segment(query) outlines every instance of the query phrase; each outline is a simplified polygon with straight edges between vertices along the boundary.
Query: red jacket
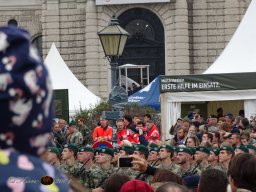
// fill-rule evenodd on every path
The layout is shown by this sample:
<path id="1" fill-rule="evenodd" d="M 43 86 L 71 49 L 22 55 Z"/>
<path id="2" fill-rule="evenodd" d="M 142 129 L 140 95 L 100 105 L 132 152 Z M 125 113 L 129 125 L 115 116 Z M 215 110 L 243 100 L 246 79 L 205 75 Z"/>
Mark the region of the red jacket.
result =
<path id="1" fill-rule="evenodd" d="M 158 131 L 158 129 L 154 123 L 152 127 L 147 133 L 147 137 L 146 137 L 149 142 L 156 142 L 160 140 L 160 135 Z"/>
<path id="2" fill-rule="evenodd" d="M 104 129 L 103 127 L 99 126 L 95 128 L 93 134 L 93 138 L 94 142 L 101 141 L 101 140 L 106 141 L 111 141 L 112 137 L 112 127 L 108 126 L 108 127 Z"/>

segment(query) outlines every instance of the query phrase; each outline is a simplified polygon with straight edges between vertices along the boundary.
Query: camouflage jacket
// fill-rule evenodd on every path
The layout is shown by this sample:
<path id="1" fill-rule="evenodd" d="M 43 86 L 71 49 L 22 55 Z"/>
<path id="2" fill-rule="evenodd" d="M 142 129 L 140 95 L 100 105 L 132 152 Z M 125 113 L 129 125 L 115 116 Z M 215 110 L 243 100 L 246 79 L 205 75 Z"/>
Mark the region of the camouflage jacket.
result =
<path id="1" fill-rule="evenodd" d="M 91 171 L 88 176 L 90 178 L 88 182 L 88 186 L 90 186 L 90 188 L 94 188 L 103 187 L 104 185 L 105 180 L 113 173 L 114 173 L 116 168 L 114 168 L 111 164 L 108 170 L 104 170 L 99 166 L 95 166 L 95 168 L 91 170 Z"/>
<path id="2" fill-rule="evenodd" d="M 156 168 L 165 169 L 167 169 L 180 176 L 182 176 L 182 171 L 180 166 L 176 164 L 172 163 L 168 164 L 170 165 L 164 165 L 161 161 L 157 167 L 156 165 Z"/>
<path id="3" fill-rule="evenodd" d="M 80 167 L 79 163 L 75 163 L 74 165 L 70 166 L 68 166 L 68 165 L 64 163 L 65 164 L 61 164 L 58 169 L 62 172 L 66 174 L 69 174 L 75 177 L 77 177 L 77 173 L 80 169 Z"/>
<path id="4" fill-rule="evenodd" d="M 206 168 L 207 169 L 216 169 L 221 171 L 225 173 L 226 175 L 227 172 L 225 168 L 220 165 L 219 164 L 215 165 L 214 166 L 209 164 Z"/>
<path id="5" fill-rule="evenodd" d="M 96 168 L 96 165 L 94 165 L 89 169 L 85 168 L 87 167 L 82 167 L 79 172 L 78 175 L 78 177 L 81 183 L 87 188 L 91 188 L 94 187 L 89 185 L 93 182 L 90 182 L 90 178 L 91 180 L 90 176 L 91 172 Z"/>
<path id="6" fill-rule="evenodd" d="M 77 130 L 82 134 L 83 138 L 83 145 L 91 144 L 92 142 L 92 130 L 90 129 L 85 125 L 81 126 L 77 126 Z"/>
<path id="7" fill-rule="evenodd" d="M 196 168 L 195 169 L 195 165 L 190 165 L 190 167 L 186 170 L 182 170 L 182 177 L 190 176 L 195 175 L 201 176 L 199 175 L 201 175 L 201 171 L 198 167 Z"/>
<path id="8" fill-rule="evenodd" d="M 78 131 L 76 130 L 75 132 L 68 136 L 68 143 L 76 144 L 79 148 L 82 144 L 83 140 L 82 134 Z"/>

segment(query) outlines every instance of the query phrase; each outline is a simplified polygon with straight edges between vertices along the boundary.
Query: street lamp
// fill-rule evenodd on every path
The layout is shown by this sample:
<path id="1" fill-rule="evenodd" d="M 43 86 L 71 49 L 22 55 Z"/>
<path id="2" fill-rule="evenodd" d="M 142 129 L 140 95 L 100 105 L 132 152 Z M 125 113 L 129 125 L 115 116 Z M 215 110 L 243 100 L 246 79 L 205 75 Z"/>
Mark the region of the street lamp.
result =
<path id="1" fill-rule="evenodd" d="M 109 25 L 100 31 L 98 33 L 105 55 L 108 59 L 110 63 L 111 69 L 111 87 L 113 88 L 116 84 L 116 72 L 118 64 L 117 60 L 120 55 L 122 55 L 129 33 L 122 28 L 119 24 L 117 19 L 113 16 Z"/>

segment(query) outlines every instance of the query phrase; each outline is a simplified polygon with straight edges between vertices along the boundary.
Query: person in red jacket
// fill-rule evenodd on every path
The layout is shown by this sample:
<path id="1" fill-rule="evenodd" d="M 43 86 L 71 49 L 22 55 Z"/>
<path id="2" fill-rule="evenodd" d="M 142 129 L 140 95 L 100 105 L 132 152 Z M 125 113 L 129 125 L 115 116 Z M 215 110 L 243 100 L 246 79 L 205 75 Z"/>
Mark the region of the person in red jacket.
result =
<path id="1" fill-rule="evenodd" d="M 154 123 L 150 120 L 149 119 L 146 123 L 147 133 L 147 140 L 150 142 L 159 142 L 160 138 L 160 135 L 158 129 Z"/>
<path id="2" fill-rule="evenodd" d="M 108 126 L 108 120 L 101 117 L 100 118 L 100 126 L 96 127 L 94 130 L 93 134 L 93 138 L 94 142 L 102 141 L 106 141 L 111 142 L 112 138 L 112 127 Z"/>
<path id="3" fill-rule="evenodd" d="M 127 136 L 126 129 L 124 129 L 124 121 L 123 119 L 119 119 L 116 121 L 117 131 L 117 139 L 118 137 L 117 143 L 119 147 L 120 145 L 122 140 L 127 139 Z"/>

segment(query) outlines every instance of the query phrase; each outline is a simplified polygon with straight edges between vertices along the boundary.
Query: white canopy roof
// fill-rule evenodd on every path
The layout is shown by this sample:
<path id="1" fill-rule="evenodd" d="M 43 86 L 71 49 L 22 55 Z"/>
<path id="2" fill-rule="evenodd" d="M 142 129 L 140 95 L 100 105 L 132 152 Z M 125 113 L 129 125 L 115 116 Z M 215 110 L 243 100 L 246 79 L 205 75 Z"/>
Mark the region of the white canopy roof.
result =
<path id="1" fill-rule="evenodd" d="M 224 50 L 214 63 L 203 73 L 205 74 L 229 73 L 244 72 L 256 72 L 256 21 L 255 23 L 256 17 L 256 0 L 252 0 L 248 9 L 235 33 L 230 41 Z"/>
<path id="2" fill-rule="evenodd" d="M 97 104 L 100 100 L 100 98 L 95 95 L 84 86 L 75 76 L 71 71 L 62 58 L 59 53 L 54 43 L 53 43 L 51 47 L 45 60 L 45 63 L 47 67 L 52 81 L 53 87 L 54 90 L 61 89 L 68 89 L 69 105 L 69 109 L 70 113 L 73 113 L 81 108 L 84 109 L 89 107 L 89 106 Z"/>

